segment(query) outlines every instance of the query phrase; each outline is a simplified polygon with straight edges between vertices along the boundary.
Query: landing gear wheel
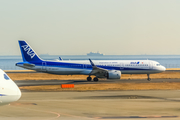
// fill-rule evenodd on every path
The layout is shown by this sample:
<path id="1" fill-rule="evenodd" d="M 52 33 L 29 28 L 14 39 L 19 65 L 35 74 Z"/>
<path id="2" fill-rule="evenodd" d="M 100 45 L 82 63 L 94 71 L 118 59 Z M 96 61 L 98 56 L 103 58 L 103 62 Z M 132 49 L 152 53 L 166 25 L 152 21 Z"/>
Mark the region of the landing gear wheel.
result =
<path id="1" fill-rule="evenodd" d="M 96 77 L 93 79 L 96 83 L 98 80 L 98 78 Z"/>
<path id="2" fill-rule="evenodd" d="M 87 81 L 91 81 L 93 79 L 91 77 L 87 77 Z"/>
<path id="3" fill-rule="evenodd" d="M 148 76 L 147 80 L 150 81 L 151 79 L 149 74 L 146 75 Z"/>

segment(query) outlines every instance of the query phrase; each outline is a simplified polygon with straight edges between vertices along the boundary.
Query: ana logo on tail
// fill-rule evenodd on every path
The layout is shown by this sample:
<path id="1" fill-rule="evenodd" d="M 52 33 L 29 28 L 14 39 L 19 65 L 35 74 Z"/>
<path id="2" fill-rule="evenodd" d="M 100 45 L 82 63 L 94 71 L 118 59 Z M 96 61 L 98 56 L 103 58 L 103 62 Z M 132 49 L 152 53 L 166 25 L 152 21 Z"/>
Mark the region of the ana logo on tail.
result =
<path id="1" fill-rule="evenodd" d="M 31 48 L 27 45 L 22 45 L 24 46 L 20 46 L 25 50 L 23 51 L 26 51 L 29 56 L 32 58 L 30 59 L 34 58 L 35 54 Z"/>

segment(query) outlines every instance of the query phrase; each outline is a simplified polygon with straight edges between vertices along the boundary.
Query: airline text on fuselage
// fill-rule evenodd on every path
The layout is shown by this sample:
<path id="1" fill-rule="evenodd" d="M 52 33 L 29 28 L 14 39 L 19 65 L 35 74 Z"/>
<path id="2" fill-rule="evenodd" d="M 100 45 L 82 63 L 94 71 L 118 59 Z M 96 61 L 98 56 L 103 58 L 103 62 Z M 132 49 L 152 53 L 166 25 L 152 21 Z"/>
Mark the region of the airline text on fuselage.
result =
<path id="1" fill-rule="evenodd" d="M 132 62 L 129 64 L 139 64 L 141 62 Z"/>

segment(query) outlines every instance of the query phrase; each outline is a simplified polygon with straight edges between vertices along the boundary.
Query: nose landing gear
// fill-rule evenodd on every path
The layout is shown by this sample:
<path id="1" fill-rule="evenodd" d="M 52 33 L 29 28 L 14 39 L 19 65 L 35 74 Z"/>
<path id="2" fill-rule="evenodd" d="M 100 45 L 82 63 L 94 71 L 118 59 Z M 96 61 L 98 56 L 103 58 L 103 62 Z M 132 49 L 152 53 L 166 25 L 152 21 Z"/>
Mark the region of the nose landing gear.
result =
<path id="1" fill-rule="evenodd" d="M 147 80 L 150 81 L 151 80 L 150 75 L 151 74 L 147 74 L 147 78 L 148 76 Z"/>

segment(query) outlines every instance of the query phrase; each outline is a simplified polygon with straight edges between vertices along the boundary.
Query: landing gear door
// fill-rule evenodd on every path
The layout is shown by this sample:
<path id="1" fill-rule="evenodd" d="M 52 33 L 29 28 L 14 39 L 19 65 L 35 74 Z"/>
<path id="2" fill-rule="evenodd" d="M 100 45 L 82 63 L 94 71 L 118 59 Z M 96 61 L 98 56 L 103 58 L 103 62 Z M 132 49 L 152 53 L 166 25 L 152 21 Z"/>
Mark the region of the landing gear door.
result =
<path id="1" fill-rule="evenodd" d="M 42 62 L 42 71 L 46 71 L 46 62 Z"/>

